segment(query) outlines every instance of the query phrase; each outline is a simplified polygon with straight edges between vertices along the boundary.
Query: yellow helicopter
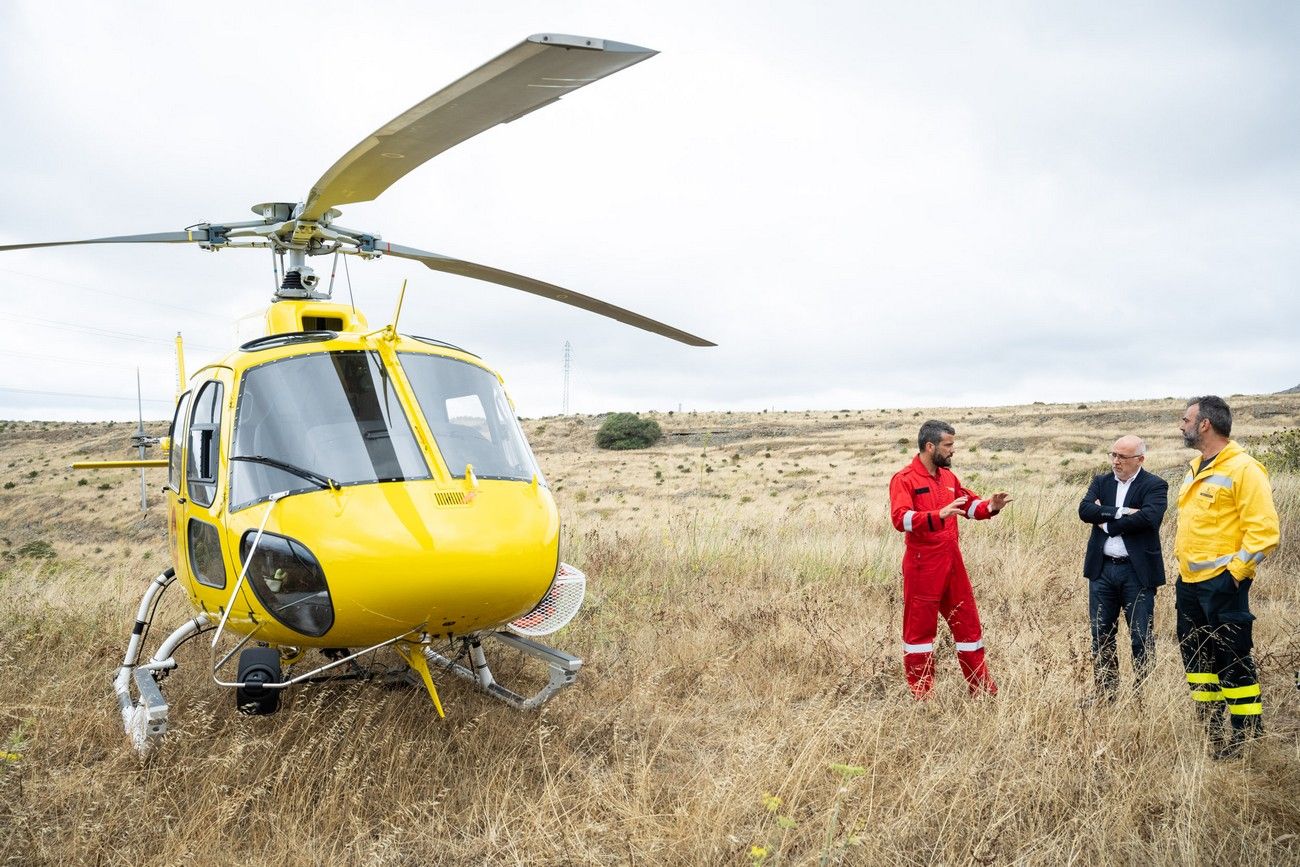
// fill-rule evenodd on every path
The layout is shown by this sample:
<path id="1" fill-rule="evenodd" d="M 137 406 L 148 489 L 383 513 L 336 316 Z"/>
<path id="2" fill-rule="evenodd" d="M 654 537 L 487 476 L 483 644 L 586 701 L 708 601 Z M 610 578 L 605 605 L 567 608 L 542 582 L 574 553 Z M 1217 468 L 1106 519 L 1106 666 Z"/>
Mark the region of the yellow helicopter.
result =
<path id="1" fill-rule="evenodd" d="M 200 224 L 174 232 L 0 246 L 0 251 L 75 244 L 187 243 L 209 250 L 256 247 L 272 250 L 279 287 L 265 316 L 265 333 L 186 377 L 178 339 L 179 397 L 161 460 L 101 462 L 78 467 L 165 466 L 168 539 L 173 566 L 149 582 L 114 685 L 126 733 L 142 753 L 153 751 L 168 729 L 168 706 L 159 684 L 177 665 L 174 652 L 189 639 L 205 636 L 213 682 L 235 690 L 238 709 L 260 715 L 278 710 L 282 690 L 300 683 L 374 676 L 373 653 L 391 646 L 406 664 L 384 674 L 423 682 L 440 717 L 443 711 L 429 666 L 460 676 L 518 709 L 534 708 L 575 679 L 583 661 L 533 640 L 566 625 L 583 603 L 586 576 L 559 560 L 560 523 L 554 498 L 518 423 L 500 376 L 470 352 L 436 339 L 400 334 L 394 322 L 375 330 L 352 305 L 334 303 L 306 260 L 320 255 L 393 256 L 547 297 L 698 347 L 715 344 L 630 311 L 539 280 L 401 245 L 336 224 L 339 204 L 369 201 L 431 157 L 497 124 L 512 121 L 582 86 L 644 60 L 657 52 L 624 43 L 555 34 L 534 35 L 398 116 L 351 149 L 316 182 L 303 202 L 256 204 L 254 221 Z M 489 639 L 545 663 L 550 678 L 528 697 L 495 682 L 484 648 Z M 144 659 L 144 647 L 161 594 L 179 578 L 195 612 Z"/>

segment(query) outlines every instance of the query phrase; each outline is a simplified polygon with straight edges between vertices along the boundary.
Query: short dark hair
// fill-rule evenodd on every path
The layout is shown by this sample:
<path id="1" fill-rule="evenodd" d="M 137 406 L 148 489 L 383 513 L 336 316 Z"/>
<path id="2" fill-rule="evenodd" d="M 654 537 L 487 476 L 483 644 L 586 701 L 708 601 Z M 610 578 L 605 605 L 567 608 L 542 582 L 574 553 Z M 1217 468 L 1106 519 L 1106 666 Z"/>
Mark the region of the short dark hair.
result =
<path id="1" fill-rule="evenodd" d="M 932 419 L 924 422 L 921 427 L 918 434 L 918 451 L 923 452 L 927 443 L 939 444 L 944 434 L 955 435 L 955 429 L 948 423 Z"/>
<path id="2" fill-rule="evenodd" d="M 1232 427 L 1232 416 L 1230 407 L 1222 398 L 1214 395 L 1206 395 L 1189 399 L 1186 404 L 1187 408 L 1193 405 L 1198 405 L 1198 420 L 1203 419 L 1208 421 L 1215 432 L 1224 437 L 1230 436 Z"/>

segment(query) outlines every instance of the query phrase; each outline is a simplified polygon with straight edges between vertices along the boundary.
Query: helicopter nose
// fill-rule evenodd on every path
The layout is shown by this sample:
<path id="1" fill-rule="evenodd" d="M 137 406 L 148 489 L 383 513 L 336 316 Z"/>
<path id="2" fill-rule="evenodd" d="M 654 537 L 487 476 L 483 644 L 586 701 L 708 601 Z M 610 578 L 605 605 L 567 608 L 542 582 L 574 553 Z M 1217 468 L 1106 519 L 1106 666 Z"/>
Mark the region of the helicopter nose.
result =
<path id="1" fill-rule="evenodd" d="M 513 481 L 479 480 L 476 497 L 452 497 L 434 481 L 362 485 L 295 496 L 281 501 L 254 558 L 258 563 L 255 593 L 270 615 L 300 635 L 317 636 L 335 646 L 367 646 L 416 629 L 433 634 L 463 634 L 501 625 L 533 609 L 546 593 L 556 575 L 559 551 L 559 522 L 553 499 L 544 487 Z"/>

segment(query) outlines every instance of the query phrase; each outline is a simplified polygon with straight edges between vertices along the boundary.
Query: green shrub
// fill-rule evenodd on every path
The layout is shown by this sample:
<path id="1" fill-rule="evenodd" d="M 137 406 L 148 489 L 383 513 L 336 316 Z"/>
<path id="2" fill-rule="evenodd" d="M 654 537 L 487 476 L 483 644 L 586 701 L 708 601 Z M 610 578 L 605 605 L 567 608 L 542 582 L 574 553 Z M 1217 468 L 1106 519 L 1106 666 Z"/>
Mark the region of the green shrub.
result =
<path id="1" fill-rule="evenodd" d="M 18 558 L 45 559 L 52 559 L 56 556 L 56 552 L 48 542 L 39 539 L 27 543 L 5 554 L 6 559 L 12 560 Z"/>
<path id="2" fill-rule="evenodd" d="M 1288 472 L 1293 473 L 1300 473 L 1300 427 L 1280 430 L 1264 436 L 1250 438 L 1248 442 L 1253 454 L 1273 474 Z"/>
<path id="3" fill-rule="evenodd" d="M 596 435 L 596 443 L 598 447 L 605 449 L 621 450 L 643 448 L 652 445 L 661 439 L 662 433 L 660 426 L 652 419 L 643 419 L 632 413 L 613 413 L 606 417 Z"/>

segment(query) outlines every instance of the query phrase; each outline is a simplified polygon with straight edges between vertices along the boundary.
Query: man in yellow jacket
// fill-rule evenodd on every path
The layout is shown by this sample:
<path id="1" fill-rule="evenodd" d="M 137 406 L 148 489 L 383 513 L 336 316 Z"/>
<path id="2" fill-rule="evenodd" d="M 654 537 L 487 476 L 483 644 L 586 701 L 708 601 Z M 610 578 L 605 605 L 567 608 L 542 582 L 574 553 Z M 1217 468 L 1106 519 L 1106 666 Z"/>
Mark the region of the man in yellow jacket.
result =
<path id="1" fill-rule="evenodd" d="M 1232 422 L 1230 407 L 1220 397 L 1211 395 L 1189 400 L 1180 426 L 1186 445 L 1201 452 L 1192 462 L 1178 495 L 1178 522 L 1175 543 L 1180 575 L 1176 585 L 1177 634 L 1190 688 L 1205 721 L 1218 758 L 1235 756 L 1244 741 L 1262 732 L 1260 688 L 1252 655 L 1252 615 L 1247 598 L 1258 565 L 1280 542 L 1279 522 L 1266 469 L 1229 438 Z M 1231 727 L 1225 732 L 1222 717 L 1226 703 Z"/>

